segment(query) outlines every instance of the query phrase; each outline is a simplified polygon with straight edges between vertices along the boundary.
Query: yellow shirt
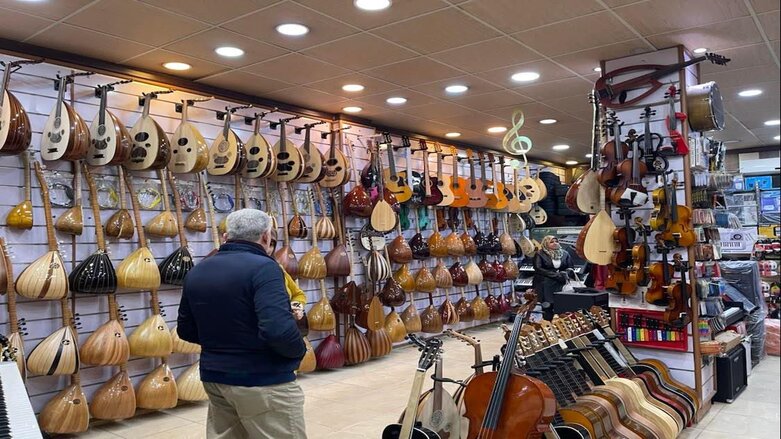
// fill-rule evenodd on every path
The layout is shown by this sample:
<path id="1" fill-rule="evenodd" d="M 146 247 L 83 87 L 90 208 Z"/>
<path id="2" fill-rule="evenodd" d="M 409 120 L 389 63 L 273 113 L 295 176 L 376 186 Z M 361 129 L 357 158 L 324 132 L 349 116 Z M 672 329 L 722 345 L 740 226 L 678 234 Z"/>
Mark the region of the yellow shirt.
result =
<path id="1" fill-rule="evenodd" d="M 297 302 L 304 306 L 307 302 L 307 298 L 303 290 L 299 287 L 295 281 L 283 268 L 283 271 L 285 279 L 285 285 L 288 293 L 290 297 L 290 302 Z"/>

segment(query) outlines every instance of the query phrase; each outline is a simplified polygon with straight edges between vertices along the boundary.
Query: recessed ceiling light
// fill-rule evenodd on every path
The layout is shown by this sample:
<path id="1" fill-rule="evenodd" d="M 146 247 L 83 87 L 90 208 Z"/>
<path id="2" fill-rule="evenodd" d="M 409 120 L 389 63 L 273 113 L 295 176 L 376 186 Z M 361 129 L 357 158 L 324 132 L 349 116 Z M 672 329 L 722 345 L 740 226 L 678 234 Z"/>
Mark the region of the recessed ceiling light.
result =
<path id="1" fill-rule="evenodd" d="M 764 122 L 764 125 L 769 126 L 776 126 L 781 124 L 781 120 L 777 119 L 773 120 L 769 120 Z"/>
<path id="2" fill-rule="evenodd" d="M 449 138 L 453 138 L 461 136 L 461 133 L 457 132 L 450 132 L 445 134 L 445 136 Z"/>
<path id="3" fill-rule="evenodd" d="M 407 99 L 403 97 L 390 97 L 386 99 L 386 103 L 393 105 L 399 105 L 403 104 L 407 102 Z"/>
<path id="4" fill-rule="evenodd" d="M 593 71 L 596 72 L 601 72 L 602 70 L 602 68 L 600 67 L 597 67 L 593 68 Z"/>
<path id="5" fill-rule="evenodd" d="M 187 70 L 191 68 L 191 65 L 181 62 L 167 62 L 162 65 L 167 69 L 171 70 L 182 71 Z"/>
<path id="6" fill-rule="evenodd" d="M 358 84 L 347 84 L 342 86 L 342 90 L 349 92 L 359 92 L 364 90 L 366 88 L 362 85 Z"/>
<path id="7" fill-rule="evenodd" d="M 357 113 L 363 110 L 361 109 L 363 108 L 356 106 L 346 106 L 348 107 L 343 107 L 342 110 L 347 113 Z"/>
<path id="8" fill-rule="evenodd" d="M 571 147 L 569 145 L 565 144 L 559 144 L 557 145 L 552 146 L 552 150 L 561 151 L 567 150 Z"/>
<path id="9" fill-rule="evenodd" d="M 519 72 L 512 75 L 511 78 L 513 81 L 520 82 L 528 82 L 533 81 L 539 78 L 541 74 L 534 72 Z"/>
<path id="10" fill-rule="evenodd" d="M 593 156 L 593 154 L 591 153 L 585 154 L 585 157 L 588 158 L 592 158 Z"/>
<path id="11" fill-rule="evenodd" d="M 760 95 L 763 93 L 762 90 L 756 89 L 749 89 L 741 91 L 737 94 L 742 97 L 752 97 Z"/>
<path id="12" fill-rule="evenodd" d="M 368 11 L 375 11 L 382 10 L 388 8 L 391 4 L 391 0 L 355 0 L 354 4 L 357 8 Z"/>
<path id="13" fill-rule="evenodd" d="M 709 50 L 707 48 L 701 47 L 702 48 L 697 48 L 692 51 L 696 54 L 700 54 L 705 53 Z"/>
<path id="14" fill-rule="evenodd" d="M 573 160 L 569 160 L 564 163 L 567 165 L 577 165 L 578 163 L 578 161 Z"/>
<path id="15" fill-rule="evenodd" d="M 468 90 L 468 86 L 459 84 L 455 84 L 457 85 L 451 85 L 446 87 L 445 90 L 448 93 L 454 94 L 458 94 L 466 92 Z"/>
<path id="16" fill-rule="evenodd" d="M 218 55 L 226 57 L 238 57 L 242 56 L 245 52 L 241 49 L 236 47 L 226 46 L 222 46 L 224 47 L 219 47 L 214 50 Z"/>
<path id="17" fill-rule="evenodd" d="M 278 33 L 288 36 L 301 36 L 306 34 L 309 32 L 309 28 L 303 25 L 295 23 L 286 23 L 286 24 L 277 25 L 276 29 Z"/>
<path id="18" fill-rule="evenodd" d="M 777 141 L 781 140 L 781 135 L 775 135 L 773 139 Z"/>
<path id="19" fill-rule="evenodd" d="M 491 127 L 486 130 L 490 133 L 502 133 L 507 131 L 507 128 L 503 126 L 494 126 L 496 127 Z"/>
<path id="20" fill-rule="evenodd" d="M 546 118 L 548 119 L 543 119 L 538 122 L 541 124 L 545 124 L 545 125 L 558 123 L 557 122 L 557 120 L 552 118 Z"/>

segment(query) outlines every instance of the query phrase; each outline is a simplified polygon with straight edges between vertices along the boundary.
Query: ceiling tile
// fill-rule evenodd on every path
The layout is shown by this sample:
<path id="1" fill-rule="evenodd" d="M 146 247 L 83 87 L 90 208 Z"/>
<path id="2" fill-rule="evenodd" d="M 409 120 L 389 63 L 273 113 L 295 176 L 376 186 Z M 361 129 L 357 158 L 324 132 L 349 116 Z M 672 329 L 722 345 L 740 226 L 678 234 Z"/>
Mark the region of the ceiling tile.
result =
<path id="1" fill-rule="evenodd" d="M 744 114 L 749 114 L 759 109 L 771 114 L 775 108 L 776 115 L 781 104 L 781 98 L 778 93 L 781 93 L 781 82 L 767 82 L 761 83 L 744 84 L 738 87 L 722 88 L 720 90 L 724 100 L 725 108 L 732 114 L 739 118 Z M 764 91 L 761 95 L 753 97 L 742 97 L 738 96 L 739 92 L 748 88 L 756 88 Z"/>
<path id="2" fill-rule="evenodd" d="M 735 116 L 747 129 L 752 130 L 765 128 L 764 122 L 768 120 L 779 119 L 779 107 L 775 106 L 774 108 L 766 108 L 758 107 L 752 110 L 743 111 L 740 115 Z M 728 120 L 724 123 L 729 127 L 734 124 L 732 120 Z"/>
<path id="3" fill-rule="evenodd" d="M 244 70 L 274 79 L 297 84 L 303 84 L 321 80 L 345 74 L 348 70 L 296 53 L 292 53 L 270 61 L 264 62 L 244 68 Z"/>
<path id="4" fill-rule="evenodd" d="M 601 60 L 606 60 L 613 59 L 625 56 L 631 53 L 636 49 L 646 51 L 649 47 L 639 39 L 632 40 L 577 52 L 560 56 L 554 58 L 554 60 L 582 75 L 590 75 L 594 73 L 594 68 L 599 66 Z"/>
<path id="5" fill-rule="evenodd" d="M 720 22 L 734 18 L 747 16 L 748 12 L 743 2 L 731 0 L 688 0 L 684 2 L 676 0 L 655 0 L 651 1 L 638 3 L 615 9 L 615 11 L 635 29 L 643 35 L 651 35 L 675 31 Z"/>
<path id="6" fill-rule="evenodd" d="M 429 12 L 448 7 L 447 3 L 442 0 L 394 0 L 392 7 L 385 10 L 371 12 L 363 11 L 355 7 L 353 0 L 297 0 L 297 2 L 327 15 L 365 30 L 411 18 Z"/>
<path id="7" fill-rule="evenodd" d="M 477 77 L 463 75 L 443 80 L 410 87 L 413 90 L 446 100 L 455 102 L 469 95 L 476 94 L 480 94 L 497 91 L 503 89 Z M 467 92 L 460 94 L 449 94 L 445 92 L 444 88 L 451 85 L 464 85 L 470 87 Z"/>
<path id="8" fill-rule="evenodd" d="M 530 71 L 538 73 L 541 75 L 537 82 L 545 82 L 568 78 L 575 76 L 575 74 L 565 69 L 558 66 L 552 62 L 545 60 L 540 60 L 536 61 L 501 68 L 481 73 L 479 77 L 508 88 L 514 88 L 521 87 L 525 84 L 512 81 L 511 77 L 514 73 Z"/>
<path id="9" fill-rule="evenodd" d="M 469 93 L 458 98 L 449 100 L 472 109 L 481 111 L 515 105 L 520 105 L 532 101 L 531 98 L 509 90 L 501 90 L 499 91 L 491 92 L 477 95 Z"/>
<path id="10" fill-rule="evenodd" d="M 720 23 L 716 26 L 709 25 L 690 28 L 668 33 L 646 37 L 650 42 L 659 48 L 663 48 L 681 44 L 688 48 L 706 47 L 715 51 L 722 49 L 748 45 L 761 42 L 762 38 L 753 20 L 749 17 L 745 17 Z"/>
<path id="11" fill-rule="evenodd" d="M 397 87 L 390 83 L 358 73 L 348 73 L 348 74 L 328 79 L 307 84 L 307 86 L 324 92 L 345 97 L 346 98 L 361 99 L 366 95 L 374 94 L 394 89 Z M 366 88 L 360 92 L 349 92 L 342 90 L 342 86 L 346 84 L 360 84 Z"/>
<path id="12" fill-rule="evenodd" d="M 456 48 L 430 55 L 430 57 L 472 73 L 477 73 L 506 66 L 535 60 L 541 57 L 510 38 L 500 37 L 481 42 Z"/>
<path id="13" fill-rule="evenodd" d="M 648 0 L 604 0 L 605 3 L 608 7 L 613 8 L 627 5 L 629 4 L 642 2 Z"/>
<path id="14" fill-rule="evenodd" d="M 750 68 L 724 71 L 717 71 L 703 75 L 703 82 L 712 80 L 717 82 L 721 88 L 728 88 L 739 87 L 751 84 L 772 81 L 779 81 L 779 69 L 774 65 L 764 65 Z"/>
<path id="15" fill-rule="evenodd" d="M 24 40 L 39 31 L 54 23 L 55 22 L 45 19 L 36 17 L 23 13 L 16 12 L 11 10 L 0 8 L 0 37 L 20 41 Z"/>
<path id="16" fill-rule="evenodd" d="M 538 51 L 550 57 L 610 44 L 617 42 L 634 39 L 635 35 L 609 12 L 602 12 L 570 20 L 513 34 L 520 41 Z M 577 34 L 577 38 L 572 37 Z"/>
<path id="17" fill-rule="evenodd" d="M 543 131 L 544 125 L 539 124 L 539 120 L 550 118 L 556 119 L 562 123 L 575 122 L 577 118 L 564 112 L 559 111 L 546 103 L 536 102 L 529 102 L 518 106 L 510 106 L 486 111 L 487 113 L 509 120 L 514 110 L 520 108 L 524 113 L 525 121 L 522 130 L 533 129 Z M 589 112 L 588 117 L 584 114 L 579 114 L 584 118 L 591 119 L 590 111 L 590 107 L 586 98 L 583 97 L 579 99 L 587 104 L 585 111 Z M 558 126 L 557 122 L 553 127 Z"/>
<path id="18" fill-rule="evenodd" d="M 0 8 L 4 8 L 53 20 L 58 20 L 70 14 L 91 3 L 94 0 L 61 0 L 52 2 L 48 1 L 30 1 L 8 0 L 0 0 Z"/>
<path id="19" fill-rule="evenodd" d="M 766 12 L 779 10 L 780 3 L 776 0 L 751 0 L 751 3 L 756 13 L 762 13 Z"/>
<path id="20" fill-rule="evenodd" d="M 240 71 L 231 71 L 203 79 L 197 81 L 210 85 L 257 96 L 263 96 L 269 92 L 274 92 L 293 86 L 290 84 L 276 80 L 259 76 L 248 72 Z"/>
<path id="21" fill-rule="evenodd" d="M 720 131 L 710 132 L 708 135 L 713 137 L 714 139 L 724 141 L 739 141 L 740 143 L 731 143 L 727 144 L 728 151 L 729 150 L 747 146 L 741 143 L 747 143 L 756 141 L 756 137 L 748 130 L 736 123 L 734 119 L 728 118 L 725 123 L 726 127 L 724 130 Z"/>
<path id="22" fill-rule="evenodd" d="M 781 41 L 777 40 L 771 42 L 771 46 L 777 58 L 781 58 Z"/>
<path id="23" fill-rule="evenodd" d="M 577 0 L 561 0 L 553 2 L 545 0 L 524 0 L 522 4 L 515 0 L 477 0 L 458 6 L 461 8 L 507 33 L 512 33 L 588 14 L 603 9 L 597 2 Z M 519 19 L 519 14 L 522 14 L 522 19 Z"/>
<path id="24" fill-rule="evenodd" d="M 546 100 L 545 104 L 554 109 L 559 111 L 576 117 L 582 120 L 592 121 L 592 107 L 587 96 L 571 96 L 563 98 Z"/>
<path id="25" fill-rule="evenodd" d="M 436 101 L 429 96 L 409 89 L 395 89 L 384 92 L 360 97 L 361 101 L 378 106 L 385 106 L 388 111 L 395 110 L 403 111 L 406 109 L 417 106 L 429 104 Z M 386 99 L 390 97 L 402 97 L 407 99 L 407 102 L 401 105 L 391 105 L 386 103 Z"/>
<path id="26" fill-rule="evenodd" d="M 778 40 L 781 36 L 781 31 L 779 21 L 779 17 L 780 15 L 778 9 L 776 11 L 764 14 L 759 15 L 758 17 L 763 28 L 768 37 L 769 40 Z"/>
<path id="27" fill-rule="evenodd" d="M 302 52 L 309 56 L 354 70 L 361 70 L 413 58 L 417 56 L 414 52 L 367 33 L 361 33 L 320 45 Z M 362 56 L 355 56 L 358 52 Z"/>
<path id="28" fill-rule="evenodd" d="M 146 44 L 159 46 L 199 31 L 205 29 L 206 25 L 197 21 L 138 2 L 122 0 L 103 0 L 67 19 L 67 23 L 99 31 L 127 39 Z"/>
<path id="29" fill-rule="evenodd" d="M 342 98 L 315 90 L 304 87 L 293 87 L 287 89 L 275 91 L 268 93 L 267 97 L 284 102 L 302 106 L 317 110 L 322 110 L 326 107 L 342 101 Z"/>
<path id="30" fill-rule="evenodd" d="M 194 0 L 141 0 L 142 2 L 162 8 L 172 12 L 193 18 L 213 24 L 218 24 L 241 15 L 246 14 L 279 2 L 279 0 L 236 0 L 224 1 Z"/>
<path id="31" fill-rule="evenodd" d="M 411 86 L 455 77 L 461 75 L 461 72 L 447 66 L 423 57 L 420 57 L 403 61 L 393 64 L 364 71 L 367 75 L 381 79 L 396 84 L 403 86 Z"/>
<path id="32" fill-rule="evenodd" d="M 499 33 L 460 12 L 455 9 L 446 9 L 408 20 L 392 24 L 370 31 L 373 33 L 403 45 L 424 54 L 441 51 L 499 36 Z"/>
<path id="33" fill-rule="evenodd" d="M 288 53 L 285 49 L 277 47 L 254 40 L 224 29 L 216 28 L 186 38 L 164 47 L 165 49 L 233 67 L 241 67 L 260 62 Z M 229 46 L 240 48 L 246 52 L 243 56 L 233 58 L 221 56 L 215 53 L 215 48 Z"/>
<path id="34" fill-rule="evenodd" d="M 438 119 L 440 122 L 458 127 L 462 129 L 471 130 L 480 133 L 487 134 L 487 128 L 494 126 L 503 126 L 510 127 L 509 120 L 495 116 L 478 112 L 471 112 L 466 114 Z M 492 135 L 501 140 L 502 135 Z"/>
<path id="35" fill-rule="evenodd" d="M 466 114 L 470 112 L 469 109 L 455 104 L 444 102 L 434 102 L 428 104 L 414 107 L 407 110 L 408 113 L 414 116 L 426 119 L 440 121 L 444 118 Z"/>
<path id="36" fill-rule="evenodd" d="M 160 49 L 158 49 L 137 57 L 124 61 L 123 64 L 148 70 L 155 71 L 191 79 L 201 78 L 226 71 L 228 67 L 222 66 L 214 63 Z M 184 71 L 173 71 L 165 69 L 162 64 L 167 62 L 183 62 L 191 65 L 191 69 Z"/>
<path id="37" fill-rule="evenodd" d="M 766 44 L 764 42 L 756 44 L 733 49 L 719 50 L 718 53 L 732 60 L 725 65 L 720 65 L 708 62 L 699 64 L 702 73 L 707 74 L 758 66 L 765 65 L 774 64 L 774 61 Z"/>
<path id="38" fill-rule="evenodd" d="M 91 57 L 111 62 L 118 62 L 125 59 L 136 56 L 154 49 L 154 47 L 145 45 L 86 29 L 62 23 L 55 26 L 30 39 L 29 43 Z"/>
<path id="39" fill-rule="evenodd" d="M 356 33 L 355 30 L 331 18 L 292 2 L 283 2 L 273 6 L 224 24 L 221 27 L 238 32 L 249 37 L 283 47 L 290 50 L 300 50 Z M 281 35 L 276 30 L 276 26 L 285 23 L 296 23 L 305 25 L 309 28 L 309 32 L 303 36 L 295 37 Z"/>

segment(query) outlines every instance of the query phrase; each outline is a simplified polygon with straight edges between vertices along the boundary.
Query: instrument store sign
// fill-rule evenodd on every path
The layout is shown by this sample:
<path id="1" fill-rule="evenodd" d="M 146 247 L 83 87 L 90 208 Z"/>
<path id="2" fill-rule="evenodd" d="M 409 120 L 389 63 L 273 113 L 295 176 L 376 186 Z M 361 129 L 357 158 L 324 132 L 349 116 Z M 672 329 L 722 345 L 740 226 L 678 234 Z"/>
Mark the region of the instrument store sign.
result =
<path id="1" fill-rule="evenodd" d="M 751 253 L 754 245 L 757 239 L 757 234 L 756 229 L 752 228 L 733 229 L 719 228 L 719 232 L 721 239 L 721 246 L 722 254 Z"/>

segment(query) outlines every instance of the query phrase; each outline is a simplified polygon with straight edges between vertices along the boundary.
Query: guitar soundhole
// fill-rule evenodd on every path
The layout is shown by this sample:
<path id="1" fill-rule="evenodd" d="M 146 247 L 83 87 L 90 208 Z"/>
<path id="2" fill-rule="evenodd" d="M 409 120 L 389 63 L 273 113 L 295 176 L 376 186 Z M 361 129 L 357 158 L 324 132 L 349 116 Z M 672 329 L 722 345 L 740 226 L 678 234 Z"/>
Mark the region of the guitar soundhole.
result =
<path id="1" fill-rule="evenodd" d="M 188 139 L 185 137 L 180 137 L 177 142 L 178 145 L 181 146 L 186 146 L 188 143 Z"/>
<path id="2" fill-rule="evenodd" d="M 260 148 L 256 146 L 250 148 L 249 153 L 255 155 L 259 153 L 260 152 Z"/>
<path id="3" fill-rule="evenodd" d="M 138 132 L 134 137 L 135 142 L 140 143 L 147 141 L 150 137 L 148 133 L 144 132 Z"/>

